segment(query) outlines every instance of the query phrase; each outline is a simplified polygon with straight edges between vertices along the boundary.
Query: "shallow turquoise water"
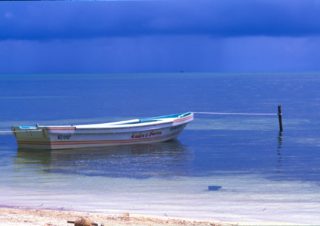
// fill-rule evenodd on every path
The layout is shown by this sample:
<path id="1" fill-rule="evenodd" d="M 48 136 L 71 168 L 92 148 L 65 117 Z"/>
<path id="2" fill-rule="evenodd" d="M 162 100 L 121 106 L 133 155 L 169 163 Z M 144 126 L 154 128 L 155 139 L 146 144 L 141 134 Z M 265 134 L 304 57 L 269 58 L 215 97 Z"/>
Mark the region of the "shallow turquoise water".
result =
<path id="1" fill-rule="evenodd" d="M 25 124 L 36 124 L 91 123 L 192 111 L 237 112 L 259 112 L 274 113 L 278 104 L 283 106 L 285 131 L 280 138 L 278 132 L 277 118 L 270 116 L 212 116 L 196 115 L 196 119 L 186 129 L 177 141 L 150 145 L 126 146 L 95 150 L 38 152 L 18 151 L 12 135 L 3 132 L 0 136 L 0 205 L 34 206 L 44 208 L 60 208 L 105 211 L 127 211 L 174 216 L 185 216 L 236 221 L 286 221 L 281 215 L 287 215 L 292 222 L 314 223 L 320 220 L 315 209 L 320 208 L 319 188 L 320 172 L 319 99 L 320 75 L 312 74 L 180 74 L 130 74 L 108 75 L 4 75 L 0 77 L 0 126 L 1 130 L 8 130 L 12 125 Z M 72 204 L 80 197 L 88 200 L 85 206 Z M 208 191 L 208 186 L 222 186 L 219 191 Z M 295 214 L 299 205 L 306 209 L 302 214 Z M 194 202 L 203 207 L 188 209 Z M 270 212 L 263 218 L 261 214 L 263 209 Z M 236 207 L 223 212 L 230 204 Z M 276 207 L 284 210 L 276 213 Z"/>

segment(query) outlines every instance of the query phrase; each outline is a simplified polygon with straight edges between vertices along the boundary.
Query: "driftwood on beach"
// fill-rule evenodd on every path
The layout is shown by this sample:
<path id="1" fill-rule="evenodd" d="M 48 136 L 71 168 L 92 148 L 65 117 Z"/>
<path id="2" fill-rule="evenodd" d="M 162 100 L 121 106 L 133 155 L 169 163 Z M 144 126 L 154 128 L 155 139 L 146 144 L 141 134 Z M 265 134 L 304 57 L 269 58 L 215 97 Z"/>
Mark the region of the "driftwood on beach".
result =
<path id="1" fill-rule="evenodd" d="M 68 219 L 67 223 L 75 224 L 73 225 L 75 226 L 99 226 L 99 224 L 94 222 L 88 218 L 82 217 L 80 218 L 79 219 L 74 221 L 69 221 Z M 103 224 L 100 225 L 103 226 Z"/>

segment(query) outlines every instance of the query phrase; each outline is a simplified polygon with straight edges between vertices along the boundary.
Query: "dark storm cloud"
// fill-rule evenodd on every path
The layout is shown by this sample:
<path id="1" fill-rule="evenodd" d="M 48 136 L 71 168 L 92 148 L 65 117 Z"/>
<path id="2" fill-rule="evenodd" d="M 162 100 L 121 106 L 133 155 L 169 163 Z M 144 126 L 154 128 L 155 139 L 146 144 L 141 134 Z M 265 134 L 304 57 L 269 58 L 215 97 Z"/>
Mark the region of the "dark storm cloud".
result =
<path id="1" fill-rule="evenodd" d="M 217 37 L 260 36 L 318 36 L 320 32 L 320 1 L 310 0 L 214 0 L 210 1 L 139 1 L 83 2 L 12 2 L 0 3 L 0 39 L 5 40 L 13 39 L 20 40 L 78 39 L 115 37 L 146 36 L 159 35 L 205 35 Z"/>
<path id="2" fill-rule="evenodd" d="M 320 0 L 237 0 L 185 1 L 181 0 L 163 1 L 150 1 L 64 2 L 0 2 L 0 73 L 97 73 L 120 72 L 172 72 L 176 71 L 217 72 L 278 72 L 319 71 L 320 45 Z"/>

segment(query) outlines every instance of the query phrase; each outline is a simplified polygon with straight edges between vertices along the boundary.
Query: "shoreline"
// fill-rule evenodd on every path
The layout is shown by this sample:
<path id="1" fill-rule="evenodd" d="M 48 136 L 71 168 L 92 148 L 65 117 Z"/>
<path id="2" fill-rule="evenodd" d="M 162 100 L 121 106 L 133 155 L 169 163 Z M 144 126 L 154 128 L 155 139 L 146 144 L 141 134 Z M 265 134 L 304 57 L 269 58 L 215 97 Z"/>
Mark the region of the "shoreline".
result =
<path id="1" fill-rule="evenodd" d="M 157 216 L 152 216 L 133 214 L 127 212 L 120 214 L 108 214 L 92 212 L 87 212 L 64 210 L 43 209 L 23 208 L 3 206 L 1 204 L 0 209 L 0 226 L 39 226 L 71 226 L 75 224 L 69 222 L 74 222 L 80 219 L 86 219 L 98 225 L 109 225 L 120 226 L 127 225 L 146 226 L 148 225 L 159 226 L 165 225 L 176 226 L 231 226 L 236 224 L 208 221 L 202 221 L 187 219 L 176 218 Z"/>

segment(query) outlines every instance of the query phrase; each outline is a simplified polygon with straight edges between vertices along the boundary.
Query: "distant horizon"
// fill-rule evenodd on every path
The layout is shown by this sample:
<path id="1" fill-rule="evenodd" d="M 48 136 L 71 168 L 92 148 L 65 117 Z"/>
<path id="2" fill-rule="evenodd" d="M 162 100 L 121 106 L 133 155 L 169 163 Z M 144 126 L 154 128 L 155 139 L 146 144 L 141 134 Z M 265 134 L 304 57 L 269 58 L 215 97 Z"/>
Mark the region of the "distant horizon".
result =
<path id="1" fill-rule="evenodd" d="M 191 74 L 195 73 L 204 74 L 228 74 L 232 75 L 247 74 L 320 74 L 320 70 L 318 71 L 298 71 L 294 72 L 288 71 L 265 71 L 249 72 L 251 71 L 245 72 L 223 72 L 207 71 L 209 72 L 201 71 L 187 71 L 181 72 L 177 71 L 157 72 L 104 72 L 48 72 L 44 72 L 26 73 L 22 72 L 14 73 L 0 73 L 0 77 L 2 75 L 74 75 L 89 75 L 87 74 L 96 75 L 106 75 L 111 74 L 109 75 L 116 74 L 120 75 L 123 74 L 123 75 L 130 74 Z"/>

